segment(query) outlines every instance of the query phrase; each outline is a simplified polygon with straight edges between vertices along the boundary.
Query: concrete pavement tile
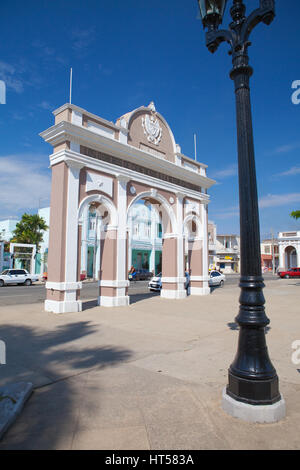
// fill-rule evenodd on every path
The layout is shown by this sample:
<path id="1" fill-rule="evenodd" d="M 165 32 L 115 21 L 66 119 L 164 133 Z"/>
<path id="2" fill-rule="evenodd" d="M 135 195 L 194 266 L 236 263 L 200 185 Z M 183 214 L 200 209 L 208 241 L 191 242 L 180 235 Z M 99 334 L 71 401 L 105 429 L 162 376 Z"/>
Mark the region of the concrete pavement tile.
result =
<path id="1" fill-rule="evenodd" d="M 120 393 L 129 397 L 133 397 L 155 393 L 159 390 L 172 388 L 176 384 L 182 385 L 182 381 L 172 377 L 167 376 L 156 371 L 158 370 L 152 371 L 139 367 L 135 367 L 135 362 L 116 366 L 102 370 L 94 370 L 90 372 L 88 380 L 89 386 L 99 387 L 99 390 L 108 393 Z"/>
<path id="2" fill-rule="evenodd" d="M 170 386 L 168 389 L 158 389 L 157 392 L 150 395 L 137 396 L 137 402 L 144 416 L 146 424 L 158 423 L 168 425 L 168 424 L 181 422 L 190 423 L 201 420 L 201 413 L 195 402 L 194 396 L 190 392 L 184 385 L 178 386 Z"/>
<path id="3" fill-rule="evenodd" d="M 144 426 L 128 426 L 126 427 L 117 427 L 95 428 L 91 429 L 88 427 L 79 427 L 76 433 L 71 450 L 146 450 L 150 449 L 147 433 Z"/>
<path id="4" fill-rule="evenodd" d="M 157 354 L 135 361 L 136 366 L 154 371 L 160 370 L 163 375 L 171 376 L 181 380 L 200 383 L 204 380 L 209 382 L 214 381 L 222 384 L 227 376 L 227 366 L 233 361 L 233 352 L 221 351 L 208 350 L 207 346 L 202 347 L 201 343 L 198 343 L 198 346 L 191 350 L 181 351 L 168 354 Z"/>
<path id="5" fill-rule="evenodd" d="M 206 429 L 202 422 L 179 422 L 170 424 L 158 422 L 147 425 L 147 430 L 151 447 L 151 449 L 170 450 L 221 450 L 230 449 L 226 441 L 222 441 L 216 434 Z"/>
<path id="6" fill-rule="evenodd" d="M 52 425 L 46 424 L 46 423 L 37 430 L 28 423 L 27 431 L 18 432 L 17 422 L 11 429 L 0 443 L 0 450 L 70 450 L 72 446 L 72 442 L 74 429 L 74 423 L 68 423 L 62 416 L 62 420 L 57 422 Z"/>
<path id="7" fill-rule="evenodd" d="M 143 426 L 144 424 L 143 417 L 134 397 L 127 397 L 120 393 L 104 393 L 100 390 L 93 390 L 89 387 L 86 387 L 84 395 L 87 399 L 81 401 L 79 410 L 78 421 L 78 427 L 82 426 L 90 429 L 122 426 L 120 427 Z"/>
<path id="8" fill-rule="evenodd" d="M 217 435 L 224 438 L 232 449 L 247 450 L 253 450 L 300 449 L 300 439 L 296 429 L 299 429 L 300 415 L 300 405 L 298 400 L 300 388 L 296 386 L 292 392 L 290 384 L 281 383 L 281 392 L 287 402 L 291 404 L 292 408 L 292 414 L 288 409 L 286 418 L 278 423 L 266 424 L 260 424 L 248 423 L 236 418 L 230 416 L 224 412 L 221 406 L 221 393 L 216 385 L 212 384 L 209 396 L 207 391 L 203 394 L 202 387 L 193 384 L 192 389 L 201 397 L 201 401 Z M 283 436 L 290 436 L 284 440 Z M 287 389 L 289 392 L 286 398 Z"/>

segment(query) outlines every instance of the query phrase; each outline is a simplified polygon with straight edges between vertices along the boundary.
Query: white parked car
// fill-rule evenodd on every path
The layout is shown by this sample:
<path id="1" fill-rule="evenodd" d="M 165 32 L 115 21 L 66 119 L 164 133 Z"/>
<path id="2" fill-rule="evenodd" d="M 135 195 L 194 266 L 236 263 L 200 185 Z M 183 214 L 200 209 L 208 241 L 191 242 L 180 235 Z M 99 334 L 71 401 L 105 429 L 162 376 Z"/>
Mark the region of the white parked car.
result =
<path id="1" fill-rule="evenodd" d="M 160 273 L 153 277 L 152 277 L 148 285 L 148 289 L 151 290 L 156 291 L 160 291 L 162 287 L 162 273 Z M 185 285 L 185 289 L 189 289 L 188 288 L 190 284 L 190 277 L 188 273 L 186 271 L 185 274 L 185 279 L 186 277 Z"/>
<path id="2" fill-rule="evenodd" d="M 224 283 L 226 279 L 225 275 L 217 271 L 214 270 L 210 272 L 209 286 L 211 287 L 215 287 L 218 286 L 223 287 Z"/>
<path id="3" fill-rule="evenodd" d="M 159 274 L 153 277 L 152 278 L 149 283 L 148 285 L 148 289 L 152 291 L 160 291 L 162 287 L 162 280 L 161 282 L 162 277 L 162 273 L 159 273 Z"/>
<path id="4" fill-rule="evenodd" d="M 39 280 L 39 276 L 37 275 L 33 275 L 29 274 L 27 270 L 23 269 L 8 269 L 3 271 L 0 275 L 0 287 L 3 287 L 4 285 L 15 284 L 23 284 L 27 286 L 29 286 L 34 282 L 38 281 Z"/>

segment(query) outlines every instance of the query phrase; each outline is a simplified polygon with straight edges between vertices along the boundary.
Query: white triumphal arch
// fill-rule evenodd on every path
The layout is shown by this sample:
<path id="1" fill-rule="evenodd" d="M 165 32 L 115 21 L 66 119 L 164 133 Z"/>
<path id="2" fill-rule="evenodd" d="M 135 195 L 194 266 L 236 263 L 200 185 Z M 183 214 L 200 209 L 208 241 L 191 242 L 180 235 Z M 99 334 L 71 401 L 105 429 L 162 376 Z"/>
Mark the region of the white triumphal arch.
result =
<path id="1" fill-rule="evenodd" d="M 53 146 L 53 153 L 49 156 L 52 170 L 52 182 L 48 263 L 47 296 L 44 309 L 57 313 L 81 311 L 80 291 L 82 287 L 80 280 L 81 266 L 86 264 L 87 251 L 86 240 L 88 215 L 92 208 L 95 215 L 97 246 L 95 250 L 95 269 L 99 284 L 98 306 L 123 306 L 129 304 L 128 287 L 129 250 L 130 242 L 129 212 L 134 204 L 141 200 L 153 207 L 161 222 L 163 234 L 162 253 L 162 285 L 161 296 L 173 299 L 186 297 L 185 280 L 185 268 L 190 270 L 190 295 L 208 295 L 208 261 L 207 206 L 209 202 L 207 191 L 215 181 L 206 177 L 206 165 L 195 161 L 182 154 L 166 121 L 151 102 L 148 107 L 141 107 L 126 114 L 113 123 L 72 104 L 66 104 L 54 111 L 55 124 L 40 134 L 44 140 Z"/>

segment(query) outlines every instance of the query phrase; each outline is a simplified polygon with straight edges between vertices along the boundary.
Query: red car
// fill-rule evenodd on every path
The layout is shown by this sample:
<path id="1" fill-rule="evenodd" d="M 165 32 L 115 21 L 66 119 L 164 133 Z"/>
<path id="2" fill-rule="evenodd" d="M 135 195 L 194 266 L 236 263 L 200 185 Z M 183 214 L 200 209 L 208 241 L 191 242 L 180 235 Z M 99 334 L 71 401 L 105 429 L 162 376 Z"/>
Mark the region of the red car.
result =
<path id="1" fill-rule="evenodd" d="M 278 275 L 282 278 L 287 278 L 285 279 L 296 277 L 300 277 L 300 268 L 290 268 L 289 270 L 285 271 L 278 272 Z"/>

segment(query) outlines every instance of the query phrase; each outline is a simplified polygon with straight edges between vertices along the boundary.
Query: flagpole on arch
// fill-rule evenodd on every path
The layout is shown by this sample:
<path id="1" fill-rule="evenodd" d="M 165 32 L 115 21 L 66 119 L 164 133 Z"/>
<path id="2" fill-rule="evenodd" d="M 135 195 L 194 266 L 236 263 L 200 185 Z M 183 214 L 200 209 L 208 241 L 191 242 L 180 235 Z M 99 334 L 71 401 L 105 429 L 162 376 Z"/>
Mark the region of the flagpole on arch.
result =
<path id="1" fill-rule="evenodd" d="M 72 68 L 71 66 L 70 73 L 70 87 L 69 102 L 71 105 L 72 101 Z"/>

